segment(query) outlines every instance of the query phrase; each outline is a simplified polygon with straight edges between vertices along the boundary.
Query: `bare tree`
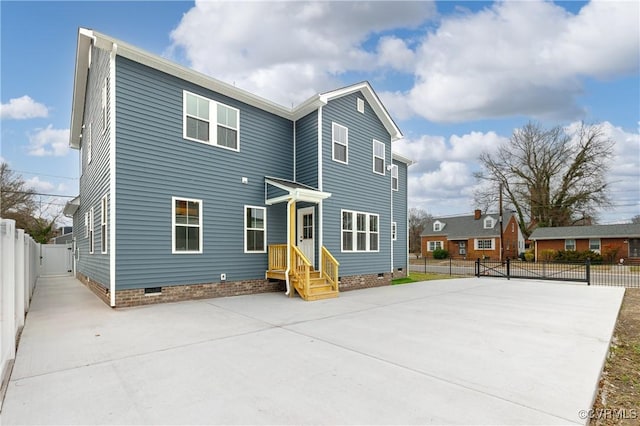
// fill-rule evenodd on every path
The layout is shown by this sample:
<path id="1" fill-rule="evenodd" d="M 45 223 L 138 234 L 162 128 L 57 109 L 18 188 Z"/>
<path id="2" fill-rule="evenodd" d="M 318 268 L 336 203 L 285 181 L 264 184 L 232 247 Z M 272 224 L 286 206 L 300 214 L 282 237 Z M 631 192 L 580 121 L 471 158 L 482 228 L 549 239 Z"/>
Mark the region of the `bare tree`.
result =
<path id="1" fill-rule="evenodd" d="M 427 222 L 432 219 L 432 216 L 422 209 L 416 208 L 410 208 L 408 213 L 409 235 L 409 249 L 410 253 L 420 253 L 421 247 L 421 235 Z"/>
<path id="2" fill-rule="evenodd" d="M 545 130 L 538 124 L 530 122 L 520 129 L 516 129 L 508 142 L 499 147 L 495 154 L 482 153 L 479 158 L 483 171 L 476 173 L 476 178 L 488 182 L 475 195 L 476 205 L 495 206 L 501 186 L 506 201 L 517 214 L 519 225 L 525 237 L 529 236 L 533 226 L 569 226 L 581 223 L 590 223 L 596 215 L 597 208 L 606 206 L 609 201 L 605 176 L 613 150 L 613 142 L 605 136 L 601 127 L 581 124 L 575 132 L 569 134 L 560 126 Z"/>
<path id="3" fill-rule="evenodd" d="M 631 223 L 636 224 L 640 224 L 640 215 L 635 215 L 633 218 L 632 216 Z"/>
<path id="4" fill-rule="evenodd" d="M 0 217 L 15 220 L 17 228 L 27 229 L 29 225 L 37 206 L 35 201 L 33 189 L 29 188 L 21 176 L 15 174 L 9 167 L 7 163 L 2 162 L 0 169 Z"/>

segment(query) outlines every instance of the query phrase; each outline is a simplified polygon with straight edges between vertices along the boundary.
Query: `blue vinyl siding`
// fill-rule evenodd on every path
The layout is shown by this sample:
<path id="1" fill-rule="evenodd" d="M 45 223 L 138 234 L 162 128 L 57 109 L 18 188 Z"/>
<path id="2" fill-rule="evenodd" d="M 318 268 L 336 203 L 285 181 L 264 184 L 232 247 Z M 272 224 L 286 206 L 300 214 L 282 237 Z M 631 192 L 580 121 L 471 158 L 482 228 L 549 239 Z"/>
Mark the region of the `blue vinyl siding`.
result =
<path id="1" fill-rule="evenodd" d="M 296 181 L 305 184 L 314 188 L 318 188 L 318 111 L 315 111 L 296 121 Z"/>
<path id="2" fill-rule="evenodd" d="M 105 254 L 101 253 L 101 242 L 104 237 L 101 233 L 101 199 L 109 193 L 110 166 L 109 161 L 109 131 L 103 132 L 102 107 L 102 88 L 109 75 L 109 52 L 92 47 L 92 62 L 88 76 L 87 88 L 85 100 L 85 110 L 82 146 L 80 151 L 82 167 L 80 181 L 80 205 L 73 218 L 74 234 L 76 240 L 77 254 L 77 271 L 106 287 L 110 286 L 109 263 L 110 250 Z M 93 254 L 90 254 L 89 240 L 86 236 L 85 215 L 92 207 L 94 212 L 93 221 L 94 237 Z M 92 141 L 91 145 L 92 159 L 88 164 L 88 144 L 89 133 Z M 112 117 L 107 117 L 108 127 Z M 112 205 L 108 199 L 108 209 Z M 107 113 L 110 108 L 107 102 Z M 89 124 L 91 124 L 91 131 L 89 132 Z"/>
<path id="3" fill-rule="evenodd" d="M 386 169 L 391 157 L 391 143 L 389 134 L 365 99 L 365 114 L 357 112 L 357 98 L 365 98 L 359 91 L 330 101 L 322 110 L 322 119 L 323 191 L 331 193 L 331 197 L 323 201 L 323 243 L 334 255 L 340 263 L 340 275 L 343 276 L 391 272 L 391 174 Z M 341 209 L 377 214 L 379 215 L 379 252 L 354 253 L 341 251 Z M 348 164 L 340 163 L 332 160 L 332 121 L 348 128 Z M 373 138 L 385 144 L 385 176 L 373 172 Z"/>
<path id="4" fill-rule="evenodd" d="M 407 269 L 408 241 L 408 226 L 407 222 L 408 194 L 407 188 L 408 176 L 408 169 L 405 163 L 393 160 L 393 164 L 398 165 L 398 191 L 393 191 L 393 219 L 397 224 L 397 239 L 394 243 L 393 255 L 394 261 L 394 268 L 402 268 Z"/>
<path id="5" fill-rule="evenodd" d="M 116 284 L 118 289 L 215 282 L 220 282 L 220 274 L 225 273 L 228 281 L 263 278 L 267 267 L 267 254 L 244 254 L 244 205 L 264 206 L 264 175 L 293 179 L 293 147 L 292 122 L 121 57 L 116 58 L 116 145 L 117 237 Z M 240 109 L 240 152 L 183 139 L 183 89 L 236 108 Z M 203 200 L 203 254 L 172 254 L 171 226 L 171 201 L 173 196 Z M 286 203 L 267 207 L 267 244 L 286 242 Z M 241 184 L 242 177 L 248 177 L 248 184 Z"/>

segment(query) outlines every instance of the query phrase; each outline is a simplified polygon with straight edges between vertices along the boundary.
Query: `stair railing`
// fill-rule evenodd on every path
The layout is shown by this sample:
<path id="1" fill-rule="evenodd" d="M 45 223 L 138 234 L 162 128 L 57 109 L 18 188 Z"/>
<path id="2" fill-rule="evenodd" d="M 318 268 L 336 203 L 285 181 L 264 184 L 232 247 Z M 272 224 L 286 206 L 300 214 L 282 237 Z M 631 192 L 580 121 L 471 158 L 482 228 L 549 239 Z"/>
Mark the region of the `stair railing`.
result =
<path id="1" fill-rule="evenodd" d="M 339 291 L 339 272 L 338 274 L 339 263 L 324 245 L 321 249 L 321 258 L 322 272 L 323 276 L 331 286 L 334 291 Z"/>
<path id="2" fill-rule="evenodd" d="M 310 277 L 310 273 L 312 266 L 310 262 L 297 246 L 292 245 L 291 250 L 293 261 L 293 268 L 290 270 L 297 282 L 297 286 L 301 284 L 303 295 L 305 297 L 309 296 Z"/>

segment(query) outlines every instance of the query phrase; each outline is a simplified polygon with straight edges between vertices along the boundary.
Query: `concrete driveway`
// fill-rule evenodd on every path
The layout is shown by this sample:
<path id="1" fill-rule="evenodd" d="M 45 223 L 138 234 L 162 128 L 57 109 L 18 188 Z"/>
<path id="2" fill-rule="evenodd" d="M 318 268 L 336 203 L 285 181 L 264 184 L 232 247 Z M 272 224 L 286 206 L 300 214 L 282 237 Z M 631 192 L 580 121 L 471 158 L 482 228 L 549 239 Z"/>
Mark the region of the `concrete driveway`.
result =
<path id="1" fill-rule="evenodd" d="M 287 298 L 282 294 L 267 294 L 203 300 L 112 310 L 74 278 L 40 278 L 28 316 L 1 415 L 2 424 L 585 424 L 581 410 L 589 410 L 625 289 L 530 281 L 468 278 L 427 282 L 341 293 L 339 299 L 311 302 Z"/>

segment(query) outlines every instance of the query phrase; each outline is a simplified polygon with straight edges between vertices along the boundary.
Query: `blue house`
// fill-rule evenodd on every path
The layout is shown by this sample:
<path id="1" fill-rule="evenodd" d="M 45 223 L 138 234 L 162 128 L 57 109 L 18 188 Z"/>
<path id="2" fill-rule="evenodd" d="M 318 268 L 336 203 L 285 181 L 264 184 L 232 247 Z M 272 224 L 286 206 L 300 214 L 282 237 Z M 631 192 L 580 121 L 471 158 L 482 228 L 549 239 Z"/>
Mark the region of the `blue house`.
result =
<path id="1" fill-rule="evenodd" d="M 407 213 L 407 170 L 412 161 L 392 152 L 392 143 L 403 136 L 367 81 L 317 95 L 291 109 L 282 106 L 95 31 L 80 28 L 77 47 L 70 136 L 70 147 L 80 150 L 81 168 L 79 195 L 65 207 L 65 214 L 73 217 L 76 276 L 112 307 L 281 290 L 311 300 L 334 297 L 342 290 L 390 284 L 391 277 L 406 275 L 408 263 Z"/>

